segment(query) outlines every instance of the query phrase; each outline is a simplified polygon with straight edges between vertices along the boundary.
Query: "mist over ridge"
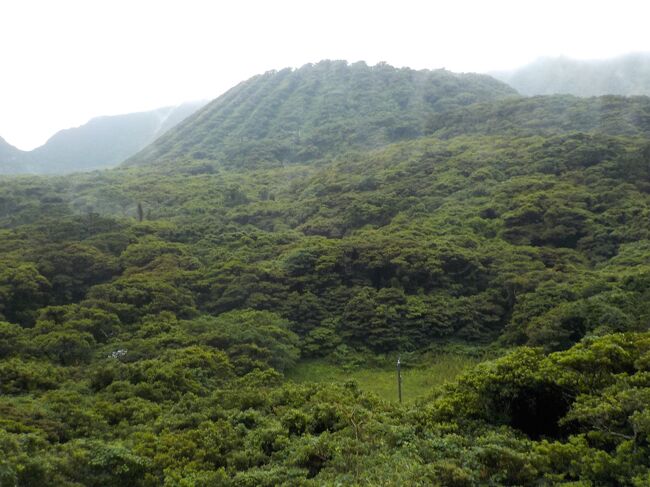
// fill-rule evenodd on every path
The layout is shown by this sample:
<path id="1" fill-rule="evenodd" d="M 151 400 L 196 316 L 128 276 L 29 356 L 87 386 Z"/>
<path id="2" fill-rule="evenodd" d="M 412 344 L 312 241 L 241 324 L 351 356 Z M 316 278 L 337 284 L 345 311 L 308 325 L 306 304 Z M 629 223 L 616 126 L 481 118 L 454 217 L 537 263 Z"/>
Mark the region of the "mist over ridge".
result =
<path id="1" fill-rule="evenodd" d="M 637 95 L 650 95 L 650 53 L 638 52 L 611 58 L 588 60 L 571 59 L 567 57 L 541 58 L 532 63 L 511 71 L 499 72 L 490 72 L 491 75 L 509 84 L 523 95 L 571 94 L 582 97 L 610 95 L 632 96 Z"/>

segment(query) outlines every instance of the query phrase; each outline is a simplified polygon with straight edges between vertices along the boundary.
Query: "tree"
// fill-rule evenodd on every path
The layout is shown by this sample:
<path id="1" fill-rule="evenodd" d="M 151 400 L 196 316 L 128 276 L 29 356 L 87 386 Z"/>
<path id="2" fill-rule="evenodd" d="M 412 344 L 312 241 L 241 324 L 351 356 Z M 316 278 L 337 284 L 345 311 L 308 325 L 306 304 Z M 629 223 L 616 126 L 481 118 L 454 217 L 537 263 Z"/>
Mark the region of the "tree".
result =
<path id="1" fill-rule="evenodd" d="M 138 222 L 142 222 L 144 218 L 144 211 L 141 202 L 138 202 L 137 207 L 137 218 Z"/>

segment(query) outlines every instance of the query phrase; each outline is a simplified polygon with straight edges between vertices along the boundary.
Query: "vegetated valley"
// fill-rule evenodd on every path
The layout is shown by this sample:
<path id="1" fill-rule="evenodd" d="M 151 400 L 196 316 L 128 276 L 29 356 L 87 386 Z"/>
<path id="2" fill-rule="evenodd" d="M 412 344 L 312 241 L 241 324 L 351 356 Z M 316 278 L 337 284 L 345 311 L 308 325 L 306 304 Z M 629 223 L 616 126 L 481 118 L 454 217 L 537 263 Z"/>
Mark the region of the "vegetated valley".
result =
<path id="1" fill-rule="evenodd" d="M 648 486 L 650 475 L 650 98 L 546 96 L 528 98 L 490 77 L 325 61 L 298 69 L 266 73 L 238 85 L 185 120 L 117 169 L 59 177 L 9 177 L 0 180 L 0 486 L 64 486 L 487 485 Z M 394 366 L 401 354 L 404 402 L 398 403 Z"/>

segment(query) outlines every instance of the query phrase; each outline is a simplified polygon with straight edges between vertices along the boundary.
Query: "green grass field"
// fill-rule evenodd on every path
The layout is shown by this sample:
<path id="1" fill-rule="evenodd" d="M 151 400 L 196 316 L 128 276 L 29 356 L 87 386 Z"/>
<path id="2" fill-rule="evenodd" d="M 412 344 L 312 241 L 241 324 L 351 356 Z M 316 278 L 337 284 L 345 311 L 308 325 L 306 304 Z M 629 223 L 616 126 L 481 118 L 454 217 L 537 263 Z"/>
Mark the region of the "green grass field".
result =
<path id="1" fill-rule="evenodd" d="M 361 367 L 346 371 L 343 367 L 331 364 L 323 360 L 308 360 L 300 363 L 286 373 L 287 379 L 299 382 L 327 382 L 342 383 L 348 380 L 355 380 L 362 390 L 374 393 L 384 400 L 393 401 L 398 401 L 396 370 L 393 365 L 385 368 L 375 367 L 365 368 Z M 453 379 L 459 374 L 468 368 L 478 363 L 481 359 L 463 355 L 445 354 L 438 356 L 425 365 L 415 368 L 402 367 L 402 393 L 404 402 L 412 402 L 427 395 L 435 388 Z"/>

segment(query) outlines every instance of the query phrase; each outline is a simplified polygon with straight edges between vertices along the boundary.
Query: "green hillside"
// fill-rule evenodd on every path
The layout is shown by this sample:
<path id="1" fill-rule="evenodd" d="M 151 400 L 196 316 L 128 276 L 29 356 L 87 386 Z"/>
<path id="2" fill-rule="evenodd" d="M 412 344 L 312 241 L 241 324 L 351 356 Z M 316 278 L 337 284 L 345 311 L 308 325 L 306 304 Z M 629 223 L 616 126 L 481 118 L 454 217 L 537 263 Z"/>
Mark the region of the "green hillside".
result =
<path id="1" fill-rule="evenodd" d="M 295 70 L 266 74 L 243 83 L 192 116 L 124 166 L 112 170 L 61 177 L 0 178 L 0 486 L 117 486 L 434 485 L 447 486 L 646 485 L 650 479 L 650 166 L 647 98 L 518 97 L 503 85 L 480 76 L 325 62 Z M 395 401 L 393 367 L 399 355 L 404 365 L 404 404 Z M 300 129 L 300 143 L 282 130 L 292 112 Z M 359 79 L 374 80 L 367 99 L 350 89 Z M 339 106 L 323 102 L 336 85 L 347 101 Z M 327 106 L 333 110 L 329 123 L 316 122 Z M 401 91 L 408 103 L 401 110 L 394 96 Z M 296 109 L 313 95 L 312 111 Z M 424 102 L 427 89 L 437 92 L 435 101 Z M 307 139 L 316 152 L 302 152 Z M 237 139 L 244 150 L 231 153 Z"/>
<path id="2" fill-rule="evenodd" d="M 362 62 L 349 65 L 344 61 L 323 61 L 318 64 L 269 72 L 241 83 L 211 103 L 184 124 L 171 131 L 129 161 L 129 165 L 176 161 L 190 158 L 218 161 L 222 164 L 240 166 L 279 164 L 290 162 L 305 162 L 356 148 L 371 148 L 423 135 L 430 115 L 477 102 L 498 99 L 515 95 L 514 90 L 490 77 L 476 74 L 457 74 L 442 70 L 431 71 L 425 70 L 397 69 L 385 64 L 369 66 Z"/>

